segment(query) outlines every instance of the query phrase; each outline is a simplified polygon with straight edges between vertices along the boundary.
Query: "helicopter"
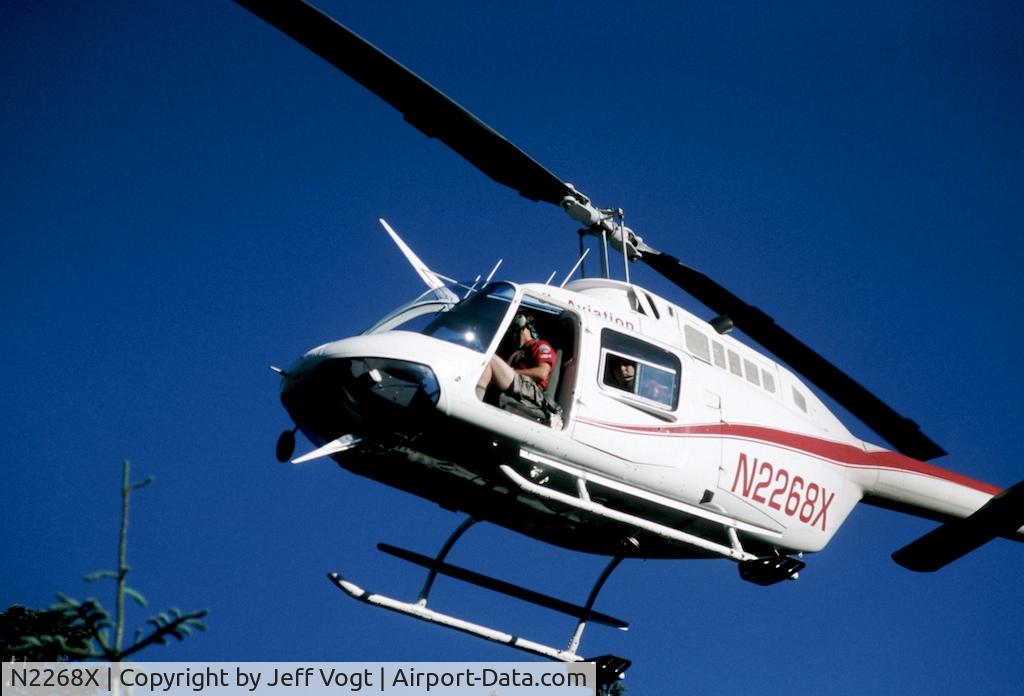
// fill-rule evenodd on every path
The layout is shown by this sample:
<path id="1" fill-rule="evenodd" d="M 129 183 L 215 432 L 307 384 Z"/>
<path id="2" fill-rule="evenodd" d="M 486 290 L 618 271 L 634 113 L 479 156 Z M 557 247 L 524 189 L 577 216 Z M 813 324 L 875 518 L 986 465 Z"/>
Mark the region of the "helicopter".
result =
<path id="1" fill-rule="evenodd" d="M 624 558 L 725 558 L 736 562 L 742 579 L 764 585 L 794 579 L 805 566 L 803 555 L 823 550 L 858 501 L 942 522 L 937 529 L 893 554 L 897 562 L 913 571 L 935 571 L 997 536 L 1022 541 L 1024 481 L 1004 490 L 928 463 L 945 452 L 916 426 L 770 319 L 704 274 L 659 251 L 626 227 L 622 211 L 599 208 L 450 99 L 347 29 L 304 2 L 238 2 L 319 55 L 400 111 L 411 125 L 444 143 L 488 176 L 527 198 L 560 207 L 599 244 L 603 277 L 544 284 L 521 284 L 492 280 L 456 283 L 431 271 L 392 231 L 388 231 L 428 287 L 424 294 L 390 313 L 361 335 L 321 345 L 282 372 L 281 400 L 296 425 L 279 440 L 278 458 L 291 460 L 296 429 L 315 445 L 295 462 L 329 456 L 344 469 L 430 500 L 469 516 L 433 558 L 388 545 L 381 550 L 428 569 L 427 581 L 416 602 L 403 602 L 367 592 L 338 573 L 330 576 L 340 589 L 362 601 L 554 659 L 578 662 L 581 632 L 588 621 L 623 627 L 624 622 L 594 611 L 595 598 L 609 575 Z M 564 548 L 611 558 L 584 604 L 577 606 L 448 564 L 445 557 L 463 533 L 476 522 L 488 522 Z M 546 646 L 428 609 L 427 597 L 437 574 L 448 575 L 572 615 L 580 621 L 566 648 Z M 557 351 L 544 406 L 535 410 L 478 394 L 480 376 L 494 355 L 508 355 L 520 316 Z M 629 281 L 630 264 L 646 264 L 716 313 L 710 322 Z M 889 443 L 889 450 L 854 437 L 810 387 L 833 399 Z M 634 385 L 627 390 L 615 381 L 614 366 L 629 362 L 635 371 Z M 611 280 L 609 246 L 622 254 L 625 281 Z M 738 328 L 774 357 L 748 347 L 728 334 Z M 624 669 L 622 658 L 606 660 L 612 672 Z"/>

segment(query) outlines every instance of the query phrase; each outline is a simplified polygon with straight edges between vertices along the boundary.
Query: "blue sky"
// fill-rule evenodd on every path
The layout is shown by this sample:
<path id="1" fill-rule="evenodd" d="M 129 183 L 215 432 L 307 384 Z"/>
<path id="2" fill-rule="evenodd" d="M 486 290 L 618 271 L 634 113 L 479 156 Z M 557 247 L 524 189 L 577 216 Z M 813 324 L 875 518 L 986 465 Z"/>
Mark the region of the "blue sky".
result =
<path id="1" fill-rule="evenodd" d="M 323 577 L 334 569 L 373 590 L 414 598 L 421 576 L 373 549 L 378 540 L 433 553 L 460 518 L 426 502 L 353 476 L 324 461 L 295 468 L 273 460 L 274 439 L 289 424 L 267 364 L 286 364 L 313 345 L 359 332 L 421 287 L 375 221 L 383 215 L 438 272 L 464 277 L 487 271 L 500 256 L 509 280 L 532 281 L 569 270 L 576 257 L 576 229 L 559 210 L 527 201 L 493 183 L 320 60 L 230 2 L 5 3 L 0 10 L 0 235 L 0 291 L 5 339 L 0 345 L 0 410 L 5 436 L 3 528 L 9 541 L 0 573 L 0 604 L 48 605 L 58 591 L 110 600 L 110 588 L 85 585 L 82 574 L 114 565 L 120 460 L 157 482 L 134 497 L 130 546 L 131 579 L 154 607 L 210 608 L 208 633 L 145 656 L 169 660 L 511 660 L 513 652 L 351 602 Z M 1024 225 L 1024 10 L 1016 3 L 643 3 L 323 2 L 322 8 L 419 73 L 600 205 L 624 207 L 631 226 L 654 245 L 715 276 L 917 422 L 951 453 L 937 463 L 1002 486 L 1024 478 L 1019 452 L 1022 330 L 1019 291 Z M 947 693 L 1008 692 L 1024 681 L 1021 653 L 1023 547 L 1001 540 L 933 576 L 912 574 L 891 563 L 889 553 L 932 527 L 929 523 L 861 506 L 795 583 L 763 589 L 742 582 L 728 562 L 626 562 L 607 585 L 598 608 L 633 622 L 629 633 L 589 627 L 582 652 L 630 656 L 629 693 Z M 602 561 L 550 548 L 493 528 L 472 530 L 451 560 L 581 601 Z M 540 640 L 565 643 L 572 623 L 448 582 L 438 584 L 433 605 Z M 687 304 L 652 273 L 637 268 L 633 279 Z"/>

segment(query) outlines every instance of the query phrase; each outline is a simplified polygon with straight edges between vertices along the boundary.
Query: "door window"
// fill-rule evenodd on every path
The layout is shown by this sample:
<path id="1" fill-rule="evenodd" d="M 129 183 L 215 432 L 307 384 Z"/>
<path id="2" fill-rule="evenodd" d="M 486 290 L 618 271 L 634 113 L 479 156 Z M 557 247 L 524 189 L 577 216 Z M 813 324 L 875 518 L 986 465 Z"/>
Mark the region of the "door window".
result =
<path id="1" fill-rule="evenodd" d="M 668 351 L 643 341 L 605 328 L 601 334 L 601 384 L 605 388 L 621 395 L 626 395 L 668 409 L 674 409 L 678 402 L 681 369 L 678 357 Z"/>

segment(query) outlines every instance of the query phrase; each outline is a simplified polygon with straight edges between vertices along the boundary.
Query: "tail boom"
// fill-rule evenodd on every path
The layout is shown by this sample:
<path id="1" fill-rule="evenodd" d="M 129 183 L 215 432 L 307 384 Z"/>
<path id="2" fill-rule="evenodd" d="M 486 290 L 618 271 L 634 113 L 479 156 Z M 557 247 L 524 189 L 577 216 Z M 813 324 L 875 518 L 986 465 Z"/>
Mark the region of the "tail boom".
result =
<path id="1" fill-rule="evenodd" d="M 940 522 L 941 526 L 894 553 L 893 559 L 903 567 L 920 572 L 933 572 L 998 537 L 1024 542 L 1024 480 L 1005 490 L 933 465 L 917 461 L 893 452 L 872 452 L 875 465 L 871 478 L 864 486 L 864 496 L 862 502 Z"/>

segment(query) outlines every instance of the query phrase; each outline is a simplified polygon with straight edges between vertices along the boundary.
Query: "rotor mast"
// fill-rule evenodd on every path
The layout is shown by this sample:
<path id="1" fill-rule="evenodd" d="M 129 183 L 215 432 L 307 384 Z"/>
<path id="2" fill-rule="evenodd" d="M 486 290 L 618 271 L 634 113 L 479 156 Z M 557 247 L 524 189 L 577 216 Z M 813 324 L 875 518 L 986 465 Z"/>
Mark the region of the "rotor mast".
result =
<path id="1" fill-rule="evenodd" d="M 600 243 L 602 273 L 606 278 L 611 277 L 607 253 L 608 244 L 623 254 L 625 281 L 629 283 L 629 263 L 642 259 L 641 251 L 655 251 L 643 243 L 643 239 L 624 224 L 624 211 L 620 208 L 608 208 L 600 209 L 594 206 L 588 197 L 579 191 L 571 183 L 565 182 L 568 193 L 558 205 L 575 221 L 586 226 L 580 233 L 598 238 Z"/>

